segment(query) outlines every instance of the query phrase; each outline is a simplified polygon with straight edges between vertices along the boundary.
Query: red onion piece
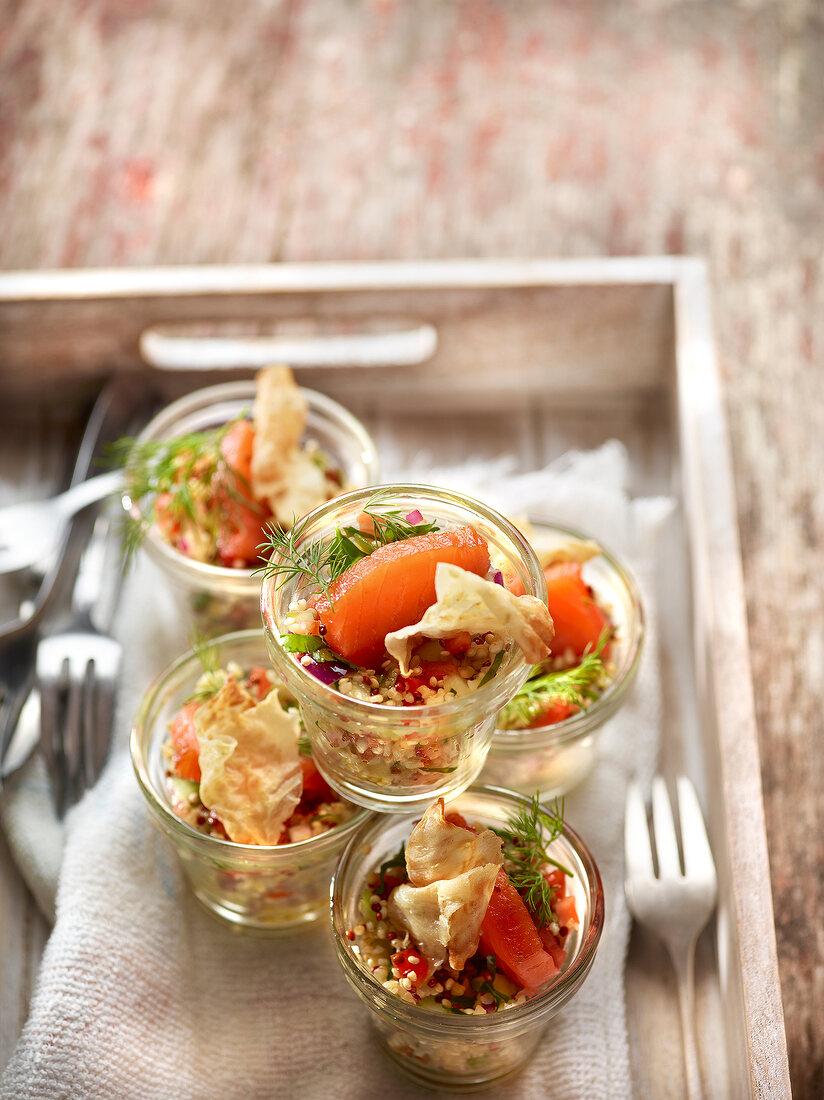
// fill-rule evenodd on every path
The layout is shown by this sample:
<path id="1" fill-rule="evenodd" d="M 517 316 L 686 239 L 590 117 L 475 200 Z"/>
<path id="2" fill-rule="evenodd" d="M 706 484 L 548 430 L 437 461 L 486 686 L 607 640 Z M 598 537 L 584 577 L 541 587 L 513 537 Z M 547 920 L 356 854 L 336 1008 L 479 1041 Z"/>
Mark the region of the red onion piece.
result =
<path id="1" fill-rule="evenodd" d="M 504 580 L 502 572 L 499 570 L 494 574 L 493 581 L 500 586 L 504 586 Z"/>
<path id="2" fill-rule="evenodd" d="M 415 526 L 423 524 L 425 522 L 422 513 L 416 509 L 406 515 L 405 519 L 409 523 Z"/>
<path id="3" fill-rule="evenodd" d="M 300 661 L 304 668 L 322 682 L 327 685 L 331 685 L 341 678 L 345 673 L 345 668 L 328 663 L 322 663 L 311 660 L 305 663 Z"/>

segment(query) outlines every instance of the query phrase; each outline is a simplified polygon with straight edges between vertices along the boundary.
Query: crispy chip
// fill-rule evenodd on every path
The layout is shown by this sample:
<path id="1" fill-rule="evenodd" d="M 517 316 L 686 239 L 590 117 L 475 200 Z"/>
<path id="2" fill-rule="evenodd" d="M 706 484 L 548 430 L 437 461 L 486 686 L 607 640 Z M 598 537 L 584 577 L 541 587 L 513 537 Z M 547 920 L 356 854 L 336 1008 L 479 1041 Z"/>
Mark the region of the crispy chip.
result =
<path id="1" fill-rule="evenodd" d="M 412 832 L 406 847 L 406 861 L 410 882 L 394 888 L 389 900 L 389 916 L 399 924 L 407 928 L 425 956 L 437 967 L 448 957 L 451 966 L 460 969 L 477 950 L 482 922 L 491 897 L 498 867 L 502 865 L 501 841 L 489 828 L 478 834 L 446 820 L 443 799 L 439 799 L 426 813 Z"/>
<path id="2" fill-rule="evenodd" d="M 436 881 L 426 886 L 416 887 L 406 883 L 395 888 L 390 897 L 388 911 L 392 919 L 407 928 L 421 951 L 436 969 L 448 955 L 449 965 L 460 971 L 467 960 L 477 951 L 481 925 L 491 897 L 498 867 L 492 863 L 470 869 L 453 878 Z"/>
<path id="3" fill-rule="evenodd" d="M 534 527 L 526 517 L 517 517 L 512 520 L 531 545 L 543 569 L 558 563 L 575 562 L 583 564 L 602 553 L 602 547 L 593 539 L 582 539 L 556 531 Z"/>
<path id="4" fill-rule="evenodd" d="M 270 506 L 277 521 L 285 527 L 291 526 L 294 518 L 302 516 L 313 509 L 329 495 L 329 482 L 323 469 L 304 451 L 298 450 L 290 456 L 283 469 L 283 483 L 278 493 L 269 497 Z"/>
<path id="5" fill-rule="evenodd" d="M 415 646 L 423 637 L 434 638 L 450 637 L 464 631 L 480 634 L 490 631 L 507 639 L 512 639 L 520 646 L 527 661 L 532 664 L 539 663 L 549 655 L 554 629 L 546 604 L 529 595 L 515 596 L 500 585 L 477 576 L 451 563 L 439 562 L 436 568 L 436 603 L 429 607 L 419 622 L 387 634 L 385 641 L 387 651 L 400 663 L 402 675 L 410 672 L 410 658 Z"/>
<path id="6" fill-rule="evenodd" d="M 200 706 L 195 713 L 201 772 L 200 792 L 203 803 L 219 816 L 230 839 L 239 843 L 272 845 L 278 842 L 285 822 L 298 804 L 302 791 L 302 777 L 298 749 L 299 720 L 297 711 L 287 712 L 282 709 L 276 690 L 272 691 L 259 703 L 230 676 L 218 694 Z"/>
<path id="7" fill-rule="evenodd" d="M 297 450 L 305 429 L 307 417 L 307 401 L 295 381 L 291 370 L 285 366 L 270 366 L 256 375 L 256 392 L 253 410 L 255 437 L 251 469 L 253 494 L 259 500 L 268 500 L 273 512 L 277 512 L 277 500 L 284 492 L 290 460 Z"/>
<path id="8" fill-rule="evenodd" d="M 446 820 L 444 802 L 441 798 L 427 810 L 410 835 L 405 851 L 408 876 L 413 886 L 425 886 L 440 879 L 450 879 L 472 868 L 486 864 L 502 865 L 502 840 L 489 829 L 477 834 Z"/>

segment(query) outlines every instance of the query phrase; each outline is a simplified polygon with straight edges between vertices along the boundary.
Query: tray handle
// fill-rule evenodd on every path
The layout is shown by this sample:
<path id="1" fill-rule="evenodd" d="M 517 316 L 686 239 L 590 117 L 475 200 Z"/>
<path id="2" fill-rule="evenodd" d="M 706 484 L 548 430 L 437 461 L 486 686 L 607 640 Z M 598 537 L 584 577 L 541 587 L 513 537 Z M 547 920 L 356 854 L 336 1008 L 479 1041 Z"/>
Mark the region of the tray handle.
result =
<path id="1" fill-rule="evenodd" d="M 294 336 L 197 336 L 178 334 L 154 328 L 146 329 L 140 337 L 140 351 L 145 361 L 156 368 L 169 371 L 222 370 L 237 368 L 259 368 L 275 363 L 284 363 L 294 368 L 309 367 L 375 367 L 415 365 L 424 362 L 434 354 L 438 342 L 437 331 L 433 325 L 424 323 L 414 327 L 385 332 Z"/>

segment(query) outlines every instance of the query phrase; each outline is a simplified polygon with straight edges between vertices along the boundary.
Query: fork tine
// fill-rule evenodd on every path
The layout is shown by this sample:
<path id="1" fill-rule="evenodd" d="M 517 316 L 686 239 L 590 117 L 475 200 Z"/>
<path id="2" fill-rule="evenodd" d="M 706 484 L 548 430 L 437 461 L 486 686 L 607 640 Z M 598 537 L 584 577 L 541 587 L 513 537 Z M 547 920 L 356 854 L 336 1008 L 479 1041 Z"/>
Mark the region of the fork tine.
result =
<path id="1" fill-rule="evenodd" d="M 687 777 L 681 776 L 676 780 L 679 808 L 683 851 L 686 876 L 715 880 L 715 867 L 703 816 L 695 789 L 691 781 Z"/>
<path id="2" fill-rule="evenodd" d="M 98 682 L 97 689 L 97 703 L 96 722 L 94 730 L 94 746 L 92 758 L 93 768 L 92 784 L 96 781 L 102 771 L 108 756 L 114 724 L 115 700 L 114 684 L 109 681 Z"/>
<path id="3" fill-rule="evenodd" d="M 62 737 L 64 752 L 64 787 L 69 800 L 74 801 L 82 762 L 82 746 L 81 742 L 82 716 L 87 683 L 87 672 L 82 679 L 70 675 L 65 721 Z"/>
<path id="4" fill-rule="evenodd" d="M 94 677 L 88 675 L 95 668 L 91 661 L 87 672 L 87 680 L 83 703 L 81 745 L 81 759 L 78 771 L 78 785 L 81 790 L 89 789 L 94 784 L 95 750 L 94 734 L 97 709 L 97 687 Z"/>
<path id="5" fill-rule="evenodd" d="M 645 805 L 639 784 L 636 780 L 631 780 L 628 786 L 625 815 L 625 862 L 628 874 L 634 877 L 651 879 L 653 875 L 653 861 Z"/>
<path id="6" fill-rule="evenodd" d="M 660 776 L 656 776 L 652 785 L 652 806 L 655 841 L 660 878 L 672 878 L 681 876 L 681 866 L 672 810 L 665 780 Z"/>
<path id="7" fill-rule="evenodd" d="M 40 701 L 40 746 L 50 780 L 55 803 L 59 814 L 61 799 L 60 792 L 62 785 L 61 779 L 62 767 L 59 757 L 60 743 L 58 734 L 59 724 L 59 692 L 57 680 L 51 676 L 42 676 L 39 683 Z"/>
<path id="8" fill-rule="evenodd" d="M 82 744 L 83 750 L 82 781 L 84 790 L 93 786 L 101 772 L 107 756 L 114 717 L 114 686 L 111 680 L 105 675 L 98 678 L 96 664 L 92 661 L 84 703 Z"/>

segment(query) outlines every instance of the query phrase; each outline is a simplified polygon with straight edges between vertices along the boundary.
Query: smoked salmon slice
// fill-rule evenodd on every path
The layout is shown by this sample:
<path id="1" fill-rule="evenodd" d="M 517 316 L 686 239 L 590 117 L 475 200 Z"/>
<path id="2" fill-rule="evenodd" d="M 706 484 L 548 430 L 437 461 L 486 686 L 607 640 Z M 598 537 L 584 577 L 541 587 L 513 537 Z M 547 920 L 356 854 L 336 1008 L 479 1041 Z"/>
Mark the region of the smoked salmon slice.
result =
<path id="1" fill-rule="evenodd" d="M 479 576 L 485 576 L 490 566 L 488 543 L 472 528 L 467 526 L 448 531 L 432 532 L 384 545 L 355 563 L 329 587 L 331 602 L 322 594 L 315 598 L 314 604 L 325 631 L 324 640 L 335 652 L 361 667 L 376 668 L 385 656 L 385 634 L 419 621 L 426 609 L 436 602 L 435 573 L 438 562 L 451 563 Z"/>

